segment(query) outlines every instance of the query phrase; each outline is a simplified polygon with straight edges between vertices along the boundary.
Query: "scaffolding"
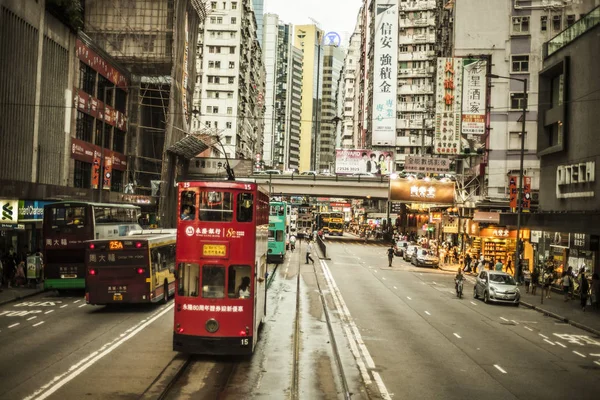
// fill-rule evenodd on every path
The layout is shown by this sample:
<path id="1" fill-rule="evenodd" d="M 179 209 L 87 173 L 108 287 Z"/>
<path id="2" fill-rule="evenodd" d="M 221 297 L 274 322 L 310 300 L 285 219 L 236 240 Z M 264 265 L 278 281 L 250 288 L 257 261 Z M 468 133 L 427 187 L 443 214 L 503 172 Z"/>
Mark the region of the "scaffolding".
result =
<path id="1" fill-rule="evenodd" d="M 189 132 L 189 121 L 196 73 L 195 68 L 196 46 L 199 25 L 206 17 L 206 0 L 86 0 L 84 8 L 84 29 L 93 41 L 132 73 L 131 85 L 128 89 L 129 94 L 128 121 L 129 126 L 127 152 L 129 156 L 127 182 L 132 184 L 136 194 L 154 195 L 152 188 L 157 186 L 156 181 L 167 182 L 172 173 L 165 150 Z M 171 185 L 161 185 L 168 189 L 160 192 L 160 208 L 168 207 Z M 161 211 L 167 220 L 173 219 Z"/>

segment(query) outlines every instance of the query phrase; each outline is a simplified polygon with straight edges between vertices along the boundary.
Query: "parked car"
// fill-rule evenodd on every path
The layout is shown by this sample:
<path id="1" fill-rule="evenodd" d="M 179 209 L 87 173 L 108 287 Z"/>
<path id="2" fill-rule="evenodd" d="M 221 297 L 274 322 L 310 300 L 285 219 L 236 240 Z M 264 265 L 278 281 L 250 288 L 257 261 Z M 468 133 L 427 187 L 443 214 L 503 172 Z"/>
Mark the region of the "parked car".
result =
<path id="1" fill-rule="evenodd" d="M 374 177 L 377 176 L 373 174 L 368 172 L 357 172 L 350 175 L 353 177 Z"/>
<path id="2" fill-rule="evenodd" d="M 520 292 L 515 281 L 511 275 L 507 273 L 499 271 L 482 270 L 476 278 L 476 283 L 474 289 L 474 298 L 482 297 L 485 303 L 493 302 L 510 303 L 518 306 L 520 302 Z"/>
<path id="3" fill-rule="evenodd" d="M 394 254 L 397 256 L 403 256 L 404 252 L 406 248 L 410 243 L 411 242 L 399 240 L 394 247 Z"/>
<path id="4" fill-rule="evenodd" d="M 273 175 L 282 175 L 282 172 L 279 170 L 266 170 L 264 171 L 266 174 Z"/>
<path id="5" fill-rule="evenodd" d="M 416 245 L 408 245 L 405 249 L 404 251 L 403 258 L 406 261 L 411 261 L 413 253 L 420 247 Z"/>
<path id="6" fill-rule="evenodd" d="M 439 259 L 433 251 L 429 249 L 422 248 L 418 248 L 417 250 L 413 252 L 411 259 L 411 263 L 418 267 L 423 266 L 428 266 L 436 268 L 439 266 Z"/>
<path id="7" fill-rule="evenodd" d="M 315 171 L 304 171 L 299 174 L 302 176 L 316 176 L 319 174 Z"/>

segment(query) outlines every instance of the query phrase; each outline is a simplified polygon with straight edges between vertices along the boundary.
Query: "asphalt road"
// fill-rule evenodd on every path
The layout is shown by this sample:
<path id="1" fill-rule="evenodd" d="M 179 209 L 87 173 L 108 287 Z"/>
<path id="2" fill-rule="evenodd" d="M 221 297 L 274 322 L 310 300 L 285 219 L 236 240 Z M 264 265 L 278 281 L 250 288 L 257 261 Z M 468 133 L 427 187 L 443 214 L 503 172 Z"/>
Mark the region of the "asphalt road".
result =
<path id="1" fill-rule="evenodd" d="M 488 305 L 472 298 L 473 283 L 465 283 L 465 296 L 459 300 L 454 293 L 453 274 L 435 269 L 417 268 L 397 258 L 389 269 L 385 245 L 327 240 L 327 254 L 331 259 L 325 262 L 325 267 L 330 269 L 358 332 L 351 339 L 365 345 L 360 360 L 381 376 L 384 392 L 396 399 L 564 399 L 568 398 L 597 399 L 600 392 L 600 339 L 569 325 L 560 323 L 533 310 L 509 305 Z"/>

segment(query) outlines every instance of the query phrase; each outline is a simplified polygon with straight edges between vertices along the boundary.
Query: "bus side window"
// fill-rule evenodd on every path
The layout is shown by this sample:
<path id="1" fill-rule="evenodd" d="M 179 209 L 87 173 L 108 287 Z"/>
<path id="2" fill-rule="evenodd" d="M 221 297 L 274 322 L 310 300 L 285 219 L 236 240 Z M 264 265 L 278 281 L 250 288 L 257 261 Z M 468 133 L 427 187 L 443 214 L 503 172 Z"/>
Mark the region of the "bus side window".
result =
<path id="1" fill-rule="evenodd" d="M 200 269 L 199 264 L 193 263 L 181 263 L 178 267 L 178 295 L 188 297 L 198 297 L 199 289 L 199 275 Z"/>
<path id="2" fill-rule="evenodd" d="M 202 269 L 202 298 L 225 298 L 225 267 L 218 265 L 204 265 Z"/>
<path id="3" fill-rule="evenodd" d="M 196 192 L 192 191 L 182 191 L 180 201 L 181 206 L 180 211 L 180 220 L 185 221 L 190 221 L 195 219 L 196 211 Z"/>
<path id="4" fill-rule="evenodd" d="M 251 222 L 253 218 L 253 195 L 250 193 L 239 193 L 237 197 L 237 222 Z"/>
<path id="5" fill-rule="evenodd" d="M 161 260 L 159 249 L 155 248 L 151 250 L 151 264 L 153 272 L 155 272 L 160 271 L 161 267 L 160 266 L 160 258 Z"/>
<path id="6" fill-rule="evenodd" d="M 251 295 L 251 286 L 250 284 L 251 280 L 250 276 L 251 270 L 250 266 L 244 265 L 233 265 L 229 267 L 228 278 L 228 298 L 249 298 Z"/>

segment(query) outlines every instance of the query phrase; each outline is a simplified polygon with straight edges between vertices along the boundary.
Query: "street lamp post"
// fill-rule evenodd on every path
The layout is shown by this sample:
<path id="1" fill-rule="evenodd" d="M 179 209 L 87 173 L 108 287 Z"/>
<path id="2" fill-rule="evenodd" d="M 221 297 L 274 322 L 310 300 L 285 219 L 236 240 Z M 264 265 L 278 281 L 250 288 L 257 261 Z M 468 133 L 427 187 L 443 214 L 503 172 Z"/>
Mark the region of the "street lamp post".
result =
<path id="1" fill-rule="evenodd" d="M 526 128 L 527 95 L 527 86 L 528 82 L 527 78 L 520 78 L 499 76 L 494 74 L 488 74 L 488 78 L 499 78 L 519 81 L 523 83 L 522 115 L 521 143 L 520 152 L 519 182 L 517 196 L 517 233 L 515 253 L 515 264 L 513 273 L 516 281 L 518 278 L 518 273 L 520 266 L 521 243 L 522 243 L 520 236 L 522 211 L 523 191 L 524 169 L 525 136 Z"/>

